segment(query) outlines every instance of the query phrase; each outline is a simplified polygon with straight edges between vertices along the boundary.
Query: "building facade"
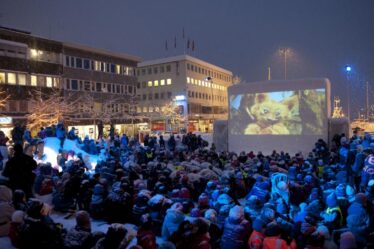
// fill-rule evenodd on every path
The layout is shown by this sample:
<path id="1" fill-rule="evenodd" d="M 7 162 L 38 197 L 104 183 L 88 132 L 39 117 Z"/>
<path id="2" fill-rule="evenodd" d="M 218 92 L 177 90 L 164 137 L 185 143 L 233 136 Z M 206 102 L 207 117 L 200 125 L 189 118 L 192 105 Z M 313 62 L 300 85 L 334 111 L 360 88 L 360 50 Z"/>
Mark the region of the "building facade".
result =
<path id="1" fill-rule="evenodd" d="M 179 132 L 175 129 L 182 127 L 189 131 L 195 131 L 208 132 L 212 131 L 214 120 L 221 119 L 227 119 L 228 115 L 228 103 L 227 88 L 232 85 L 233 79 L 232 72 L 204 61 L 187 55 L 178 56 L 142 62 L 138 64 L 136 74 L 138 79 L 137 88 L 137 94 L 140 101 L 136 111 L 151 119 L 151 129 L 159 131 L 168 131 Z M 177 113 L 181 115 L 183 119 L 180 124 L 174 126 L 169 122 L 173 122 L 164 118 L 164 109 L 174 105 Z"/>
<path id="2" fill-rule="evenodd" d="M 126 132 L 125 126 L 134 120 L 130 113 L 135 113 L 136 95 L 136 85 L 135 68 L 140 58 L 133 56 L 120 54 L 76 44 L 64 43 L 35 36 L 28 32 L 0 27 L 0 90 L 10 96 L 5 105 L 0 111 L 0 128 L 8 134 L 16 122 L 22 125 L 27 125 L 27 116 L 30 112 L 32 95 L 36 90 L 47 94 L 54 91 L 59 91 L 69 101 L 76 101 L 76 112 L 74 116 L 75 122 L 67 125 L 73 125 L 79 128 L 80 135 L 95 135 L 96 124 L 100 122 L 104 124 L 115 124 L 118 132 Z"/>

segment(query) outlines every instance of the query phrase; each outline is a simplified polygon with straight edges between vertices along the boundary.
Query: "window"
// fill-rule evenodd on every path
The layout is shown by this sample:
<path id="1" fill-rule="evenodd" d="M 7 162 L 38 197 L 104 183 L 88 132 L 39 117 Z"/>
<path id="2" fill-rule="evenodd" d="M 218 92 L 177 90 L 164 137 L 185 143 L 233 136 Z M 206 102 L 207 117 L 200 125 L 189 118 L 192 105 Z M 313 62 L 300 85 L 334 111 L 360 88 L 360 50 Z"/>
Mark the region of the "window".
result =
<path id="1" fill-rule="evenodd" d="M 160 81 L 160 85 L 163 86 L 165 85 L 165 80 L 163 79 Z"/>
<path id="2" fill-rule="evenodd" d="M 97 92 L 101 92 L 102 90 L 102 86 L 100 82 L 97 82 L 96 85 L 96 90 Z"/>
<path id="3" fill-rule="evenodd" d="M 154 81 L 154 86 L 157 87 L 159 86 L 159 81 L 157 80 Z"/>
<path id="4" fill-rule="evenodd" d="M 147 107 L 143 107 L 143 112 L 147 112 Z"/>
<path id="5" fill-rule="evenodd" d="M 199 80 L 198 83 L 199 86 L 201 86 L 201 80 Z"/>
<path id="6" fill-rule="evenodd" d="M 142 88 L 146 88 L 147 84 L 146 82 L 142 82 Z"/>
<path id="7" fill-rule="evenodd" d="M 164 95 L 166 95 L 162 92 L 160 95 L 160 99 L 164 99 Z"/>
<path id="8" fill-rule="evenodd" d="M 140 89 L 141 87 L 141 86 L 140 82 L 137 82 L 137 89 Z"/>
<path id="9" fill-rule="evenodd" d="M 35 75 L 31 75 L 31 86 L 37 86 L 37 76 Z"/>
<path id="10" fill-rule="evenodd" d="M 187 82 L 189 85 L 190 81 L 190 78 L 188 76 L 187 78 Z"/>
<path id="11" fill-rule="evenodd" d="M 153 112 L 153 107 L 151 105 L 149 108 L 149 112 Z"/>
<path id="12" fill-rule="evenodd" d="M 104 62 L 100 62 L 100 71 L 105 72 L 105 63 Z"/>
<path id="13" fill-rule="evenodd" d="M 75 62 L 74 57 L 70 57 L 70 65 L 71 67 L 75 67 Z"/>
<path id="14" fill-rule="evenodd" d="M 110 64 L 108 63 L 106 63 L 106 70 L 104 71 L 109 72 L 110 72 Z"/>
<path id="15" fill-rule="evenodd" d="M 0 83 L 5 83 L 5 73 L 4 72 L 0 72 Z"/>
<path id="16" fill-rule="evenodd" d="M 69 56 L 66 56 L 65 59 L 65 66 L 70 66 L 70 60 Z"/>
<path id="17" fill-rule="evenodd" d="M 141 71 L 143 76 L 144 74 L 145 76 L 146 71 L 147 70 L 143 69 Z"/>
<path id="18" fill-rule="evenodd" d="M 167 92 L 167 98 L 170 99 L 171 99 L 172 93 L 171 92 Z"/>
<path id="19" fill-rule="evenodd" d="M 193 78 L 191 78 L 191 83 L 194 84 L 195 83 Z"/>
<path id="20" fill-rule="evenodd" d="M 71 89 L 74 90 L 78 90 L 78 81 L 76 80 L 71 80 Z"/>
<path id="21" fill-rule="evenodd" d="M 8 81 L 7 79 L 8 84 L 16 84 L 16 74 L 14 73 L 8 73 L 7 75 L 8 79 Z"/>
<path id="22" fill-rule="evenodd" d="M 142 100 L 146 100 L 147 99 L 146 94 L 143 94 L 142 96 Z"/>
<path id="23" fill-rule="evenodd" d="M 152 68 L 148 68 L 148 74 L 152 74 Z"/>
<path id="24" fill-rule="evenodd" d="M 18 84 L 21 85 L 26 85 L 26 75 L 24 74 L 18 74 Z"/>
<path id="25" fill-rule="evenodd" d="M 167 85 L 171 85 L 172 83 L 171 79 L 167 79 Z"/>
<path id="26" fill-rule="evenodd" d="M 130 93 L 134 92 L 133 91 L 132 92 L 133 88 L 132 86 L 128 86 L 128 92 Z"/>
<path id="27" fill-rule="evenodd" d="M 148 100 L 152 100 L 152 93 L 149 93 L 148 96 Z"/>
<path id="28" fill-rule="evenodd" d="M 76 67 L 78 68 L 82 68 L 82 59 L 80 58 L 76 58 Z"/>
<path id="29" fill-rule="evenodd" d="M 107 84 L 107 90 L 110 94 L 112 91 L 112 85 L 111 84 Z"/>
<path id="30" fill-rule="evenodd" d="M 156 74 L 158 73 L 158 68 L 156 67 L 154 68 L 153 69 L 153 73 Z"/>
<path id="31" fill-rule="evenodd" d="M 152 81 L 148 81 L 148 87 L 152 87 L 153 84 Z"/>
<path id="32" fill-rule="evenodd" d="M 115 73 L 115 64 L 110 64 L 110 71 L 111 73 Z"/>
<path id="33" fill-rule="evenodd" d="M 191 64 L 187 63 L 187 70 L 190 70 L 190 65 Z"/>
<path id="34" fill-rule="evenodd" d="M 166 66 L 166 71 L 169 72 L 171 71 L 171 66 L 169 65 Z"/>
<path id="35" fill-rule="evenodd" d="M 90 91 L 91 89 L 91 82 L 87 81 L 85 81 L 84 84 L 84 90 L 86 91 Z"/>
<path id="36" fill-rule="evenodd" d="M 160 66 L 160 73 L 164 73 L 165 71 L 164 66 Z"/>
<path id="37" fill-rule="evenodd" d="M 194 71 L 194 65 L 191 65 L 191 71 Z"/>
<path id="38" fill-rule="evenodd" d="M 19 102 L 19 111 L 23 112 L 27 112 L 28 110 L 28 101 L 22 100 L 20 101 Z"/>
<path id="39" fill-rule="evenodd" d="M 155 93 L 155 97 L 154 95 L 155 99 L 159 99 L 159 93 Z"/>
<path id="40" fill-rule="evenodd" d="M 120 92 L 120 85 L 116 85 L 116 90 L 117 94 L 120 94 L 121 90 Z"/>
<path id="41" fill-rule="evenodd" d="M 120 65 L 115 65 L 115 72 L 116 74 L 120 74 L 121 72 L 120 67 L 121 69 Z"/>
<path id="42" fill-rule="evenodd" d="M 46 87 L 53 87 L 52 77 L 46 77 Z"/>
<path id="43" fill-rule="evenodd" d="M 90 60 L 86 59 L 84 59 L 84 60 L 84 69 L 85 69 L 89 70 L 90 68 L 90 63 L 91 65 Z"/>

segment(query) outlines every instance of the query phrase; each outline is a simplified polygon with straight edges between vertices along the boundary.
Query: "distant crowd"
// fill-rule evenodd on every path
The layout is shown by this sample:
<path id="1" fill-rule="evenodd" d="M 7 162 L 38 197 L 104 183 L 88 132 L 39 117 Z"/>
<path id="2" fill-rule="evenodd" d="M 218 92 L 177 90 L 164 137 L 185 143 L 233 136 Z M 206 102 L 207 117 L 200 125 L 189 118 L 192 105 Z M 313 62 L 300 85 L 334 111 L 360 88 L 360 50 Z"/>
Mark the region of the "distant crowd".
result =
<path id="1" fill-rule="evenodd" d="M 8 236 L 15 248 L 117 248 L 148 249 L 165 248 L 228 249 L 339 248 L 343 249 L 364 248 L 374 248 L 374 138 L 370 134 L 348 137 L 344 134 L 336 135 L 329 145 L 321 139 L 316 142 L 313 151 L 305 155 L 300 152 L 293 155 L 283 151 L 274 151 L 267 156 L 253 148 L 244 148 L 240 154 L 224 151 L 217 151 L 214 144 L 210 145 L 199 136 L 189 133 L 182 136 L 171 136 L 165 141 L 163 137 L 145 136 L 143 145 L 136 139 L 110 131 L 108 137 L 101 136 L 95 140 L 87 138 L 80 140 L 73 129 L 67 132 L 61 123 L 40 131 L 37 138 L 33 138 L 27 129 L 15 126 L 10 140 L 0 131 L 0 151 L 3 155 L 2 178 L 0 185 L 0 236 Z M 61 144 L 56 165 L 36 159 L 24 153 L 27 145 L 38 145 L 46 137 L 59 137 Z M 79 153 L 62 149 L 65 139 L 75 140 L 89 154 L 105 153 L 105 158 L 93 169 Z M 77 224 L 68 230 L 61 224 L 55 223 L 50 216 L 51 212 L 61 213 L 67 217 L 74 216 Z M 110 224 L 106 233 L 95 231 L 91 225 L 92 219 Z M 136 226 L 136 234 L 132 234 L 123 224 L 132 224 Z M 51 196 L 51 203 L 42 203 L 41 198 Z"/>

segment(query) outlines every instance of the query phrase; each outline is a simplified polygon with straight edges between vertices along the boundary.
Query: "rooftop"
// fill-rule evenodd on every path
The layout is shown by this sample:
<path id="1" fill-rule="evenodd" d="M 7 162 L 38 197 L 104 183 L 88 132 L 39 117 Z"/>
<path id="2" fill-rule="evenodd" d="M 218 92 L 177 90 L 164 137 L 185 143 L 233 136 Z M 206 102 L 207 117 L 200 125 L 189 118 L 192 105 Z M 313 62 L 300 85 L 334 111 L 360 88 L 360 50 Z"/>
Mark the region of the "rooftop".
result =
<path id="1" fill-rule="evenodd" d="M 138 67 L 144 67 L 154 65 L 167 63 L 179 61 L 184 61 L 184 60 L 192 62 L 209 67 L 210 68 L 223 72 L 227 74 L 232 75 L 232 72 L 230 71 L 202 60 L 191 56 L 189 55 L 177 55 L 179 56 L 175 56 L 157 59 L 145 61 L 138 63 Z"/>

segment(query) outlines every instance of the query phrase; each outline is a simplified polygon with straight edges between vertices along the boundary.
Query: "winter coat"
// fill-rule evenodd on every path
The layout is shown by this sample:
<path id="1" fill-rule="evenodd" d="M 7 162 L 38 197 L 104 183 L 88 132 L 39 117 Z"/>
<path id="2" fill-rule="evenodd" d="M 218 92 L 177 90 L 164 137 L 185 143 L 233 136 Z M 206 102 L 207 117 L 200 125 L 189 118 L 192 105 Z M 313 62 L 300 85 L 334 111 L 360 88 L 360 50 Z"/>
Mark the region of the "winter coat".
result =
<path id="1" fill-rule="evenodd" d="M 208 234 L 203 234 L 205 235 L 198 236 L 193 238 L 191 246 L 191 248 L 196 249 L 211 249 L 210 242 L 209 244 L 210 238 Z"/>
<path id="2" fill-rule="evenodd" d="M 251 230 L 249 222 L 243 218 L 237 219 L 232 217 L 228 217 L 225 222 L 223 235 L 221 241 L 221 248 L 224 249 L 245 249 L 246 247 L 246 243 L 250 234 L 250 230 Z"/>
<path id="3" fill-rule="evenodd" d="M 362 246 L 366 245 L 368 236 L 369 236 L 369 218 L 366 214 L 362 213 L 360 214 L 353 214 L 348 216 L 347 219 L 347 225 L 349 229 L 353 234 L 355 238 L 358 245 Z"/>
<path id="4" fill-rule="evenodd" d="M 67 249 L 90 249 L 95 244 L 94 241 L 93 237 L 90 231 L 84 228 L 77 226 L 69 230 L 65 237 L 64 242 L 64 248 Z"/>
<path id="5" fill-rule="evenodd" d="M 141 246 L 142 248 L 147 249 L 157 249 L 156 238 L 155 234 L 151 231 L 149 230 L 139 229 L 137 233 L 137 244 Z"/>
<path id="6" fill-rule="evenodd" d="M 263 241 L 265 237 L 265 235 L 255 230 L 254 229 L 248 241 L 248 248 L 251 249 L 262 249 Z"/>
<path id="7" fill-rule="evenodd" d="M 20 189 L 25 192 L 26 196 L 30 197 L 32 194 L 32 186 L 34 179 L 34 174 L 32 171 L 36 169 L 37 165 L 34 159 L 26 154 L 21 153 L 17 154 L 7 162 L 5 168 L 3 172 L 3 176 L 9 177 L 9 183 L 12 190 Z"/>
<path id="8" fill-rule="evenodd" d="M 66 138 L 65 137 L 65 129 L 63 125 L 64 124 L 58 124 L 56 130 L 56 137 L 60 139 Z"/>
<path id="9" fill-rule="evenodd" d="M 184 221 L 185 217 L 184 213 L 181 211 L 174 209 L 171 208 L 167 210 L 165 218 L 163 223 L 162 230 L 162 236 L 164 239 L 168 239 L 178 228 L 181 222 L 182 223 Z"/>
<path id="10" fill-rule="evenodd" d="M 42 249 L 52 249 L 50 248 L 57 249 L 62 248 L 63 241 L 62 239 L 61 230 L 53 221 L 49 216 L 43 216 L 39 218 L 35 218 L 27 217 L 25 219 L 25 224 L 24 224 L 20 234 L 21 238 L 21 244 L 20 248 L 23 249 L 35 248 Z"/>
<path id="11" fill-rule="evenodd" d="M 271 237 L 266 237 L 263 242 L 263 249 L 297 249 L 296 244 L 293 240 L 289 246 L 286 241 L 282 239 L 278 236 L 273 236 Z"/>
<path id="12" fill-rule="evenodd" d="M 8 236 L 11 221 L 11 217 L 13 213 L 15 210 L 13 206 L 11 205 L 12 199 L 12 193 L 10 189 L 3 185 L 0 185 L 0 237 L 7 236 Z"/>

